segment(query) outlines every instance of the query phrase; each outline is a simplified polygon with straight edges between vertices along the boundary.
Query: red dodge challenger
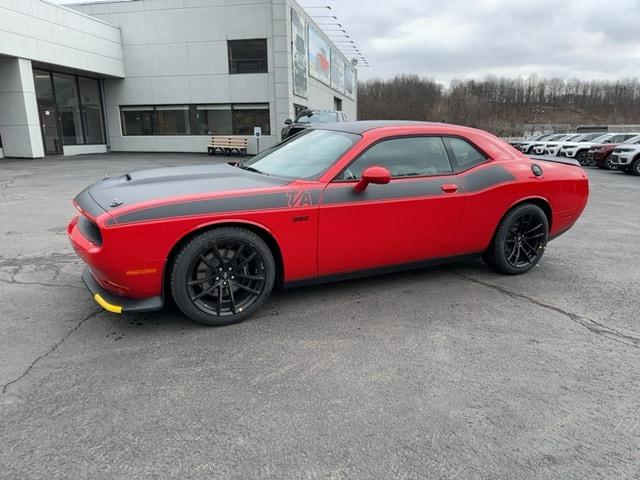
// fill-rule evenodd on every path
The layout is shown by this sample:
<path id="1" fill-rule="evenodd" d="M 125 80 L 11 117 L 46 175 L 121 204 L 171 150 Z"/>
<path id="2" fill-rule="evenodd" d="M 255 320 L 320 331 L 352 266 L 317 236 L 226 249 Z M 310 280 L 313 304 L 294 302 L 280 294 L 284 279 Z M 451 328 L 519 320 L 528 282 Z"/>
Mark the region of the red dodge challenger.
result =
<path id="1" fill-rule="evenodd" d="M 580 166 L 571 159 L 531 159 L 485 131 L 440 123 L 366 121 L 323 125 L 301 133 L 238 165 L 222 164 L 153 169 L 105 179 L 85 189 L 73 201 L 79 212 L 67 227 L 70 240 L 77 253 L 88 265 L 82 277 L 98 304 L 116 313 L 159 310 L 169 296 L 191 320 L 211 325 L 223 325 L 246 319 L 266 301 L 275 285 L 286 287 L 350 278 L 482 256 L 489 267 L 506 274 L 525 273 L 539 262 L 548 241 L 569 229 L 584 210 L 588 196 L 588 179 Z"/>

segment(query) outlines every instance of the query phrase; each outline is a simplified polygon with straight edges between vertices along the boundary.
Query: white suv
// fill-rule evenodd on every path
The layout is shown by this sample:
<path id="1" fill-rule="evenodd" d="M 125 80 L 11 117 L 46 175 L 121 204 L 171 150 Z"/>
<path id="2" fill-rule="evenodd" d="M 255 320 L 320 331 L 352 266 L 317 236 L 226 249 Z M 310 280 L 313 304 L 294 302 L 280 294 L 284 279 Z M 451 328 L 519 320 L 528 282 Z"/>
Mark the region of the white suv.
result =
<path id="1" fill-rule="evenodd" d="M 561 136 L 557 134 L 546 134 L 544 135 L 538 136 L 531 138 L 531 137 L 523 141 L 517 143 L 519 144 L 513 145 L 522 152 L 526 154 L 533 153 L 531 149 L 542 141 L 546 141 L 553 138 Z"/>
<path id="2" fill-rule="evenodd" d="M 626 173 L 631 173 L 640 176 L 640 144 L 624 144 L 615 148 L 610 156 L 610 163 L 616 168 L 622 170 Z"/>
<path id="3" fill-rule="evenodd" d="M 536 141 L 524 143 L 519 146 L 520 150 L 524 153 L 532 154 L 536 153 L 536 149 L 541 146 L 545 145 L 545 142 L 559 140 L 567 136 L 567 134 L 553 134 Z"/>
<path id="4" fill-rule="evenodd" d="M 606 133 L 596 137 L 588 141 L 583 141 L 575 143 L 569 143 L 564 145 L 560 150 L 558 155 L 576 159 L 581 165 L 586 166 L 590 164 L 591 160 L 588 153 L 591 146 L 600 144 L 613 143 L 620 143 L 630 138 L 628 134 L 614 133 Z"/>
<path id="5" fill-rule="evenodd" d="M 546 144 L 544 148 L 544 155 L 550 155 L 555 156 L 559 155 L 561 148 L 572 143 L 582 142 L 589 141 L 598 137 L 603 134 L 600 132 L 598 133 L 578 134 L 574 135 L 569 138 L 559 142 L 551 142 Z"/>

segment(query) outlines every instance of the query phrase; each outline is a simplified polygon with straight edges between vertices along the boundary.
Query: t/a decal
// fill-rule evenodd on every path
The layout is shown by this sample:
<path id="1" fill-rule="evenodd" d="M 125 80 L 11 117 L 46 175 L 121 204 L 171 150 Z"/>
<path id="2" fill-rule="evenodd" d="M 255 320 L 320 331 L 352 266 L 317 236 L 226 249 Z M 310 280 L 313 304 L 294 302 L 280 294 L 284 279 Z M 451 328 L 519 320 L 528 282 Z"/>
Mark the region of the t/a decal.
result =
<path id="1" fill-rule="evenodd" d="M 309 206 L 313 204 L 311 195 L 309 191 L 303 190 L 298 190 L 300 191 L 286 192 L 286 194 L 288 207 L 294 208 L 295 207 L 300 207 Z"/>

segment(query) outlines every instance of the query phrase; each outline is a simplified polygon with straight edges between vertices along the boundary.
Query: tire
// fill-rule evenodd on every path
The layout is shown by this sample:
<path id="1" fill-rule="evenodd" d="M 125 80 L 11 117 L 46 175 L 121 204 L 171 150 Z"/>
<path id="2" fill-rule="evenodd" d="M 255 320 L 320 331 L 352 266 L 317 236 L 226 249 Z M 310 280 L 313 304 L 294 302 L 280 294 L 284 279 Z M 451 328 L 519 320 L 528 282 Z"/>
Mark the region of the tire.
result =
<path id="1" fill-rule="evenodd" d="M 588 157 L 588 152 L 584 150 L 582 150 L 576 154 L 576 160 L 579 162 L 581 166 L 588 166 L 592 163 Z"/>
<path id="2" fill-rule="evenodd" d="M 611 162 L 611 155 L 608 155 L 600 166 L 605 169 L 608 170 L 616 170 L 617 166 Z"/>
<path id="3" fill-rule="evenodd" d="M 640 176 L 640 157 L 637 157 L 632 164 L 630 169 L 630 173 L 636 176 Z"/>
<path id="4" fill-rule="evenodd" d="M 547 216 L 541 208 L 531 203 L 524 203 L 513 208 L 503 217 L 496 231 L 489 247 L 483 256 L 484 261 L 494 270 L 500 273 L 514 275 L 526 273 L 538 263 L 544 252 L 548 241 L 549 227 Z"/>
<path id="5" fill-rule="evenodd" d="M 269 297 L 275 283 L 276 267 L 273 255 L 266 243 L 256 234 L 246 229 L 235 227 L 222 227 L 209 230 L 193 238 L 179 250 L 171 267 L 170 281 L 173 298 L 183 313 L 193 321 L 207 325 L 218 326 L 240 322 L 252 315 Z"/>

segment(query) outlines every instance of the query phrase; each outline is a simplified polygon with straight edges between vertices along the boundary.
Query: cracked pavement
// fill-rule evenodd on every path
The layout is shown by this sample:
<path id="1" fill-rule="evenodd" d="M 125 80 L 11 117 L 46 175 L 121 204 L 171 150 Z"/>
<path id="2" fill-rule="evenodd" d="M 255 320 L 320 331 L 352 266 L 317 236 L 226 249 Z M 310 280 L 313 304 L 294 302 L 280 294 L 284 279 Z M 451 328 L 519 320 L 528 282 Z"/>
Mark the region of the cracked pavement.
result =
<path id="1" fill-rule="evenodd" d="M 499 276 L 474 262 L 276 293 L 264 309 L 247 322 L 225 328 L 207 328 L 188 322 L 173 308 L 154 314 L 117 316 L 99 310 L 79 279 L 82 267 L 67 242 L 64 227 L 74 212 L 69 200 L 87 184 L 104 176 L 152 166 L 210 162 L 206 155 L 107 155 L 30 161 L 0 160 L 0 478 L 7 478 L 181 478 L 454 478 L 567 479 L 640 478 L 640 263 L 634 249 L 640 238 L 639 178 L 589 168 L 592 196 L 583 218 L 570 232 L 551 242 L 540 265 L 524 277 Z"/>

